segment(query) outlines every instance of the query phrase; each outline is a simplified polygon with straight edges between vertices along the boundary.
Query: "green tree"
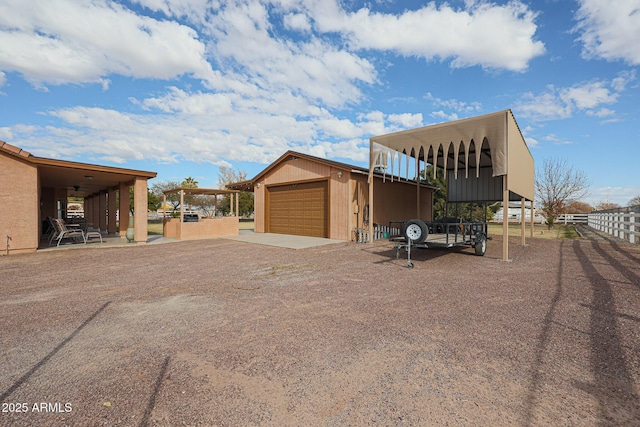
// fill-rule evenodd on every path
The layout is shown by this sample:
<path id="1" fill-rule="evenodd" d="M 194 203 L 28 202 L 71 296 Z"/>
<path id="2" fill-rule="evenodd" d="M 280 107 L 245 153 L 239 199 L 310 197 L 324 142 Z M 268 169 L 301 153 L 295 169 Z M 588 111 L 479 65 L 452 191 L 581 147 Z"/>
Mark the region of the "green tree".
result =
<path id="1" fill-rule="evenodd" d="M 159 197 L 150 190 L 148 190 L 148 209 L 151 211 L 156 211 L 161 208 L 163 199 Z"/>
<path id="2" fill-rule="evenodd" d="M 446 179 L 444 170 L 436 168 L 436 176 L 434 178 L 432 165 L 428 165 L 420 174 L 421 182 L 437 187 L 434 196 L 433 202 L 434 220 L 442 219 L 446 216 L 452 216 L 463 220 L 480 221 L 485 221 L 485 215 L 488 220 L 493 218 L 493 211 L 489 208 L 478 204 L 466 203 L 455 203 L 448 206 Z"/>
<path id="3" fill-rule="evenodd" d="M 446 182 L 443 170 L 436 168 L 436 176 L 434 179 L 433 169 L 433 165 L 429 165 L 421 171 L 420 176 L 421 182 L 430 185 L 437 187 L 437 189 L 434 193 L 433 202 L 433 214 L 434 220 L 443 218 L 446 212 L 447 196 L 447 191 Z"/>
<path id="4" fill-rule="evenodd" d="M 184 188 L 193 189 L 198 188 L 198 181 L 191 177 L 187 177 L 181 182 L 180 187 Z M 193 205 L 196 195 L 186 194 L 183 197 L 185 205 L 190 207 Z"/>
<path id="5" fill-rule="evenodd" d="M 151 188 L 151 192 L 162 201 L 164 198 L 164 191 L 180 188 L 181 184 L 176 181 L 156 181 Z M 175 211 L 180 209 L 180 194 L 167 194 L 167 203 L 171 205 L 172 209 Z"/>
<path id="6" fill-rule="evenodd" d="M 183 188 L 198 188 L 198 181 L 191 177 L 187 177 L 181 182 L 180 186 Z"/>

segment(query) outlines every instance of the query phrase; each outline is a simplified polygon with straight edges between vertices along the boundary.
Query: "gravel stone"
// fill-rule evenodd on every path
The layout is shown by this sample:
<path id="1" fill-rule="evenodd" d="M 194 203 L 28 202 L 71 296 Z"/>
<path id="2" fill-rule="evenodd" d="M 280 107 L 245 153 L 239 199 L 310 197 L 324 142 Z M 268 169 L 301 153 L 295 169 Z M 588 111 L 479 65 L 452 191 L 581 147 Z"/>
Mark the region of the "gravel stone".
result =
<path id="1" fill-rule="evenodd" d="M 0 426 L 188 426 L 515 425 L 640 425 L 640 248 L 586 229 L 582 240 L 528 239 L 524 248 L 515 237 L 510 243 L 511 262 L 501 262 L 502 236 L 493 237 L 483 258 L 474 255 L 472 248 L 413 251 L 414 269 L 406 268 L 406 258 L 396 259 L 392 244 L 385 241 L 370 245 L 347 243 L 296 250 L 218 239 L 143 246 L 49 252 L 0 258 Z"/>

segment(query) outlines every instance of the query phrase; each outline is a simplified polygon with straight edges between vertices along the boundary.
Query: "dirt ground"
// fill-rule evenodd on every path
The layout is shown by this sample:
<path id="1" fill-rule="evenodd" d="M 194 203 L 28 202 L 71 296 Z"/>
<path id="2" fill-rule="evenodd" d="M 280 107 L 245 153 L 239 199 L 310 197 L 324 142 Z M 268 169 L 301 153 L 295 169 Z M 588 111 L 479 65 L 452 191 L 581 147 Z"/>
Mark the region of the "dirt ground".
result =
<path id="1" fill-rule="evenodd" d="M 640 248 L 591 234 L 582 240 L 529 239 L 524 248 L 514 236 L 510 248 L 511 262 L 501 262 L 501 236 L 490 240 L 486 257 L 472 255 L 473 250 L 423 250 L 413 254 L 415 269 L 406 268 L 406 259 L 397 259 L 389 241 L 370 246 L 346 243 L 301 250 L 268 247 L 221 239 L 130 247 L 61 251 L 0 257 L 0 425 L 89 426 L 196 426 L 517 425 L 528 426 L 565 425 L 640 425 Z"/>

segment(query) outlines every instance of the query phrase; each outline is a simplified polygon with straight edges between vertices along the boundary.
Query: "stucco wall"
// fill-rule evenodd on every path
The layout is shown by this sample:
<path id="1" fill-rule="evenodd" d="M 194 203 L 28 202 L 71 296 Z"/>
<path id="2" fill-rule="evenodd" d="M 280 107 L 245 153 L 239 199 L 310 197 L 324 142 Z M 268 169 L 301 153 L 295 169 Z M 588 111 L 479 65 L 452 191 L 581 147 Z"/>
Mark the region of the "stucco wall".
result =
<path id="1" fill-rule="evenodd" d="M 164 229 L 164 237 L 176 238 L 180 240 L 187 240 L 211 238 L 223 236 L 238 235 L 239 231 L 239 217 L 217 217 L 215 218 L 205 218 L 201 219 L 197 222 L 184 222 L 181 227 L 180 218 L 169 218 L 165 220 Z"/>
<path id="2" fill-rule="evenodd" d="M 38 176 L 36 167 L 19 159 L 0 152 L 0 253 L 7 254 L 7 236 L 9 236 L 9 253 L 33 252 L 37 249 L 39 241 L 39 214 L 38 191 Z"/>

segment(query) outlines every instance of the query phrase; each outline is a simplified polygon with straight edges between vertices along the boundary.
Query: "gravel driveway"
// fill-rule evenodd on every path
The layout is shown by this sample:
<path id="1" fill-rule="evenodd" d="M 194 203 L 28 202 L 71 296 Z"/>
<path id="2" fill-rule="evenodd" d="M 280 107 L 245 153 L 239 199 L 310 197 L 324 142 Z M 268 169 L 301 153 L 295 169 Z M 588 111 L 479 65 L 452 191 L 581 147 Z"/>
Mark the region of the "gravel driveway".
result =
<path id="1" fill-rule="evenodd" d="M 300 250 L 269 247 L 222 239 L 131 247 L 61 251 L 0 257 L 0 425 L 91 426 L 198 425 L 203 426 L 400 425 L 640 425 L 640 248 L 592 235 L 588 239 L 559 241 L 532 239 L 522 248 L 515 237 L 510 246 L 511 263 L 501 261 L 501 236 L 490 240 L 486 257 L 473 256 L 471 250 L 422 250 L 413 254 L 415 269 L 406 269 L 406 259 L 396 260 L 390 242 L 380 242 L 373 246 L 345 243 Z"/>

